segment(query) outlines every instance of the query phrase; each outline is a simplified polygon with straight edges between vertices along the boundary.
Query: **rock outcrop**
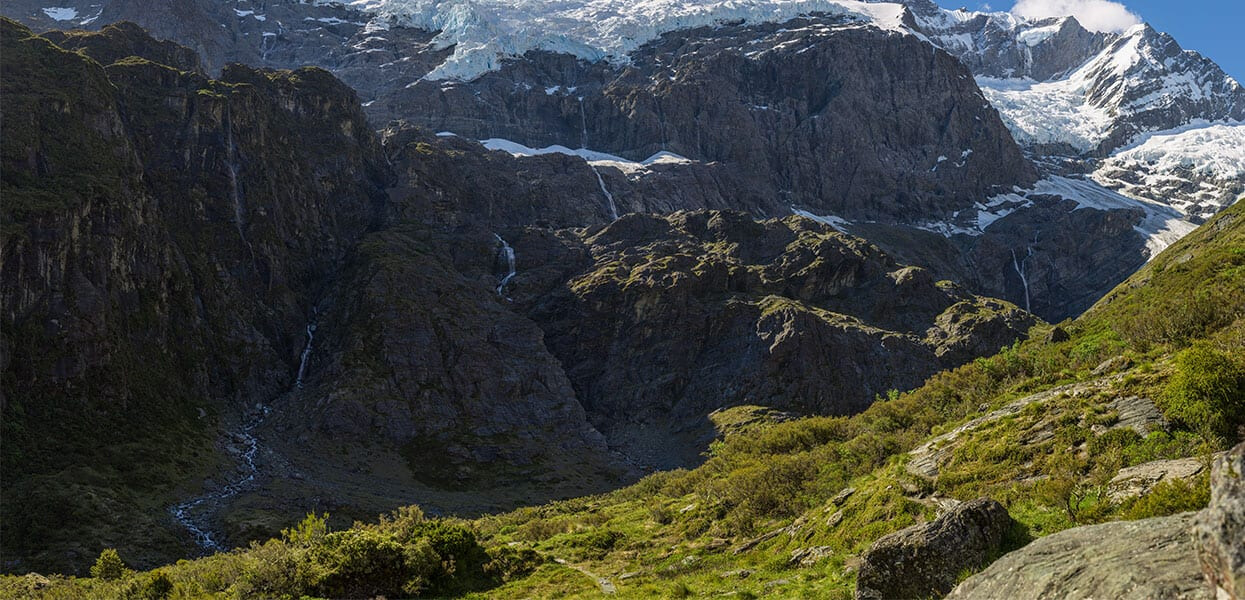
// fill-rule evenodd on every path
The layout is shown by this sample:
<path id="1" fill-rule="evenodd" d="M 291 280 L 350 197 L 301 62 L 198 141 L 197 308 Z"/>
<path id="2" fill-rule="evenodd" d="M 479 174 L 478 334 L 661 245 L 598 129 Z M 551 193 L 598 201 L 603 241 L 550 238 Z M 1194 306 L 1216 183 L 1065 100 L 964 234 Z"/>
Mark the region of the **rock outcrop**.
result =
<path id="1" fill-rule="evenodd" d="M 714 433 L 708 415 L 718 408 L 756 404 L 803 414 L 852 414 L 891 389 L 911 389 L 942 367 L 960 364 L 984 348 L 995 348 L 1024 334 L 1038 320 L 1011 304 L 974 296 L 951 282 L 935 280 L 926 270 L 900 265 L 874 246 L 806 218 L 791 217 L 758 222 L 741 213 L 706 211 L 665 216 L 627 215 L 608 226 L 561 233 L 556 237 L 530 230 L 510 240 L 521 258 L 531 257 L 513 283 L 513 299 L 543 328 L 549 349 L 561 361 L 594 425 L 625 453 L 647 465 L 665 467 L 693 465 Z"/>
<path id="2" fill-rule="evenodd" d="M 914 526 L 879 539 L 863 556 L 857 579 L 856 600 L 885 600 L 895 598 L 923 598 L 945 594 L 955 586 L 958 577 L 964 570 L 978 567 L 1002 547 L 1004 535 L 1013 522 L 1006 509 L 996 501 L 984 498 L 961 504 L 931 523 Z M 982 597 L 1009 597 L 987 595 Z"/>
<path id="3" fill-rule="evenodd" d="M 1245 486 L 1241 479 L 1245 469 L 1245 443 L 1214 459 L 1211 475 L 1211 500 L 1208 508 L 1195 513 L 1074 528 L 1045 537 L 1007 555 L 958 586 L 948 598 L 992 598 L 1021 597 L 1042 599 L 1127 597 L 1168 598 L 1185 600 L 1240 599 L 1245 585 Z M 1188 476 L 1203 468 L 1199 458 L 1182 461 L 1161 461 L 1122 471 L 1119 484 L 1112 482 L 1113 493 L 1119 492 L 1127 482 L 1141 477 L 1145 482 L 1171 477 L 1175 471 Z"/>
<path id="4" fill-rule="evenodd" d="M 1216 597 L 1202 578 L 1190 530 L 1195 520 L 1194 512 L 1174 516 L 1080 527 L 1043 537 L 1016 551 L 1011 552 L 956 587 L 948 598 L 1031 598 L 1037 600 L 1075 598 L 1169 598 L 1175 600 L 1209 600 Z"/>
<path id="5" fill-rule="evenodd" d="M 1163 481 L 1188 481 L 1203 473 L 1206 465 L 1201 457 L 1154 461 L 1122 469 L 1108 484 L 1108 494 L 1113 501 L 1119 502 L 1128 498 L 1141 496 Z"/>
<path id="6" fill-rule="evenodd" d="M 1214 462 L 1211 475 L 1211 500 L 1208 507 L 1197 515 L 1194 531 L 1197 555 L 1206 579 L 1217 592 L 1217 597 L 1238 600 L 1245 598 L 1245 444 L 1240 444 Z"/>

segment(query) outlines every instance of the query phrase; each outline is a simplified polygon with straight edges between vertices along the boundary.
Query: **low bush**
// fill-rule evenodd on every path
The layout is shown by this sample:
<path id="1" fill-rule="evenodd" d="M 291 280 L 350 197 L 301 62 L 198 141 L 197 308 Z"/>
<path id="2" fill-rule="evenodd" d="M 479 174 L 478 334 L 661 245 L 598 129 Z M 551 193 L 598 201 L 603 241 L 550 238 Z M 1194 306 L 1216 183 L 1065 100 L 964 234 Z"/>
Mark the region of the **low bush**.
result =
<path id="1" fill-rule="evenodd" d="M 1237 435 L 1237 428 L 1245 423 L 1245 368 L 1233 358 L 1204 344 L 1198 344 L 1180 353 L 1176 359 L 1176 372 L 1171 378 L 1160 399 L 1160 407 L 1168 419 L 1199 434 L 1209 442 L 1232 441 Z"/>

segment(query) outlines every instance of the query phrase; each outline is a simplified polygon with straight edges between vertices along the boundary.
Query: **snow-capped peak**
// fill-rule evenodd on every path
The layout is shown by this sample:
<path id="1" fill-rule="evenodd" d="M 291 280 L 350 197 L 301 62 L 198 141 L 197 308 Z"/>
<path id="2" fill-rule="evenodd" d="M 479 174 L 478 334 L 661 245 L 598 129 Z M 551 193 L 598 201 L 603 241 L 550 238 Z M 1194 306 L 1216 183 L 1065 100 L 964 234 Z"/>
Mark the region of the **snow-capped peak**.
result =
<path id="1" fill-rule="evenodd" d="M 354 0 L 351 5 L 402 25 L 440 32 L 435 40 L 442 48 L 455 47 L 452 55 L 425 78 L 469 80 L 498 67 L 501 60 L 535 50 L 561 52 L 592 61 L 604 59 L 624 63 L 631 52 L 663 34 L 675 30 L 737 22 L 750 23 L 781 22 L 803 15 L 822 13 L 850 16 L 888 30 L 905 31 L 906 8 L 902 4 L 864 2 L 851 0 L 564 0 L 555 3 L 543 0 Z"/>

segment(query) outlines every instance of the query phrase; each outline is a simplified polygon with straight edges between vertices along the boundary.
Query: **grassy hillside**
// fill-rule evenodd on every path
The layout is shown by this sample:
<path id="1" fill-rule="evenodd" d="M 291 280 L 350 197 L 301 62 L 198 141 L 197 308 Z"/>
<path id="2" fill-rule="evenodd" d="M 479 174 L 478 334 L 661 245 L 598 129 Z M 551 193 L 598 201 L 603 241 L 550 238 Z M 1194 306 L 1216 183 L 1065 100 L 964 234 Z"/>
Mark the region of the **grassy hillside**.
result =
<path id="1" fill-rule="evenodd" d="M 1163 253 L 1078 319 L 1058 326 L 1038 326 L 1028 341 L 934 378 L 912 393 L 890 395 L 855 417 L 809 418 L 780 422 L 768 411 L 743 408 L 716 415 L 730 433 L 709 448 L 706 462 L 697 469 L 658 473 L 617 492 L 524 509 L 472 521 L 424 519 L 414 508 L 345 531 L 329 532 L 313 517 L 276 540 L 228 553 L 135 574 L 111 568 L 113 578 L 8 577 L 0 581 L 0 596 L 35 590 L 37 597 L 141 597 L 360 596 L 593 597 L 611 591 L 624 598 L 714 596 L 851 597 L 859 554 L 882 535 L 935 517 L 949 501 L 989 496 L 1003 503 L 1018 523 L 1006 542 L 1014 548 L 1034 537 L 1082 524 L 1166 514 L 1197 508 L 1208 500 L 1205 479 L 1161 484 L 1140 497 L 1112 501 L 1106 483 L 1123 468 L 1159 459 L 1205 456 L 1241 437 L 1245 406 L 1245 206 L 1239 203 Z"/>

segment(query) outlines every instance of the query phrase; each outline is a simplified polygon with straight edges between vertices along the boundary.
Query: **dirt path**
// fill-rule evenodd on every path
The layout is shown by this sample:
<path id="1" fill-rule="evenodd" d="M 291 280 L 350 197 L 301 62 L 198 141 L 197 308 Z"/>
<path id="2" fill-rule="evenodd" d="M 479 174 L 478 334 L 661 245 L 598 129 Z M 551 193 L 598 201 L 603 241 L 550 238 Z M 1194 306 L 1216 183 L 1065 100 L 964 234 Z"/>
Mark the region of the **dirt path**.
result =
<path id="1" fill-rule="evenodd" d="M 561 558 L 553 558 L 556 563 L 573 569 L 580 572 L 585 575 L 594 580 L 604 594 L 611 595 L 616 593 L 617 589 L 614 583 L 607 578 L 598 575 L 580 566 L 572 564 Z"/>

